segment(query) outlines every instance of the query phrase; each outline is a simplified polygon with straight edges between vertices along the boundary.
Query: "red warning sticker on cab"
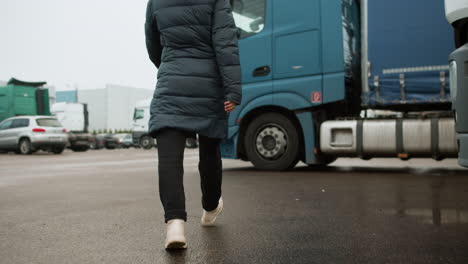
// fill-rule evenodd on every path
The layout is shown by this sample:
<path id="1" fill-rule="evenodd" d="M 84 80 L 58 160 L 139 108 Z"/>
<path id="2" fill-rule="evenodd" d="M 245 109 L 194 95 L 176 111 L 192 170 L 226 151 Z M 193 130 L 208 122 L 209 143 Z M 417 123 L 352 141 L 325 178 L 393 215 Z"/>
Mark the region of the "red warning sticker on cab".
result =
<path id="1" fill-rule="evenodd" d="M 320 92 L 313 92 L 312 95 L 312 103 L 322 103 L 322 93 Z"/>

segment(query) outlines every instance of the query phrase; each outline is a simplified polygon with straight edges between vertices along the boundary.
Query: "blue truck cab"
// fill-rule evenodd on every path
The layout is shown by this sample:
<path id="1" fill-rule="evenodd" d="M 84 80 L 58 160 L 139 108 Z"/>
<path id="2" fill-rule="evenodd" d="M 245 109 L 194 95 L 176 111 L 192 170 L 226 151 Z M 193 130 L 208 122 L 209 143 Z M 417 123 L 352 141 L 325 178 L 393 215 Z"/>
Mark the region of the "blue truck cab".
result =
<path id="1" fill-rule="evenodd" d="M 222 154 L 224 158 L 240 159 L 252 162 L 257 168 L 271 170 L 284 170 L 292 168 L 300 161 L 310 165 L 323 165 L 333 161 L 340 155 L 332 155 L 322 152 L 320 146 L 320 128 L 323 123 L 330 120 L 359 118 L 360 114 L 364 107 L 374 107 L 390 103 L 392 107 L 418 105 L 413 102 L 405 102 L 390 100 L 385 103 L 375 99 L 374 79 L 368 68 L 367 11 L 367 1 L 351 0 L 298 0 L 294 1 L 274 0 L 230 0 L 235 21 L 238 28 L 243 88 L 243 103 L 229 115 L 229 135 L 222 145 Z M 437 105 L 447 108 L 448 86 L 437 89 Z M 448 72 L 448 64 L 444 62 L 444 67 L 435 69 L 436 82 L 439 82 L 439 71 Z M 417 0 L 432 9 L 437 0 L 426 1 Z M 386 80 L 391 84 L 394 80 L 390 74 Z M 447 28 L 442 28 L 443 36 L 449 27 L 447 23 Z M 385 97 L 385 90 L 377 93 Z M 399 0 L 395 2 L 407 3 L 405 0 Z M 434 72 L 430 77 L 433 82 Z"/>

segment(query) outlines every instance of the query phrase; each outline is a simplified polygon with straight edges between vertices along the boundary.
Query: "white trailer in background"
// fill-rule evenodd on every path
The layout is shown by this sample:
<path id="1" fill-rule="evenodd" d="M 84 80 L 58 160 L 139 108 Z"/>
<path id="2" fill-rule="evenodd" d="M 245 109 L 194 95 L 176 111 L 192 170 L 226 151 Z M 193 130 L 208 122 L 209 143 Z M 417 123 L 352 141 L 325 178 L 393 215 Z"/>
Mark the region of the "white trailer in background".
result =
<path id="1" fill-rule="evenodd" d="M 133 142 L 135 146 L 139 146 L 145 149 L 151 149 L 152 147 L 157 145 L 156 140 L 151 137 L 148 133 L 149 127 L 150 111 L 150 107 L 152 98 L 137 102 L 135 106 L 133 120 L 133 132 L 132 134 L 133 138 Z M 186 143 L 186 148 L 198 148 L 197 138 L 187 138 Z"/>
<path id="2" fill-rule="evenodd" d="M 52 105 L 51 109 L 51 113 L 56 116 L 59 121 L 67 131 L 70 145 L 68 146 L 74 151 L 87 151 L 90 146 L 90 142 L 92 139 L 92 135 L 88 134 L 88 116 L 87 105 L 82 103 L 64 103 L 56 103 Z"/>
<path id="3" fill-rule="evenodd" d="M 94 90 L 82 89 L 78 90 L 77 97 L 79 102 L 87 104 L 90 115 L 89 126 L 89 131 L 104 130 L 128 130 L 132 129 L 134 109 L 136 103 L 147 98 L 152 97 L 154 91 L 149 89 L 143 89 L 117 85 L 108 84 L 104 89 L 92 89 Z"/>

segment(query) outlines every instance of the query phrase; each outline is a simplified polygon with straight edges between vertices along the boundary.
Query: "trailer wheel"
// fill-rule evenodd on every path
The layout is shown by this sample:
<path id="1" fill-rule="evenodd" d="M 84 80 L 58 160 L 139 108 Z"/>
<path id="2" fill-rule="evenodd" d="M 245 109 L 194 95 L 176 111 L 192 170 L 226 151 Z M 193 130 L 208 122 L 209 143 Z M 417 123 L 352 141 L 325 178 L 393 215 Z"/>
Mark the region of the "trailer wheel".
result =
<path id="1" fill-rule="evenodd" d="M 152 137 L 146 135 L 146 136 L 141 137 L 140 140 L 140 146 L 144 149 L 151 149 L 154 145 L 154 141 Z"/>
<path id="2" fill-rule="evenodd" d="M 32 154 L 32 148 L 30 140 L 26 138 L 22 138 L 24 139 L 21 139 L 18 145 L 18 149 L 17 153 L 19 154 L 26 155 Z"/>
<path id="3" fill-rule="evenodd" d="M 279 113 L 266 113 L 254 119 L 248 126 L 244 139 L 244 145 L 247 157 L 253 163 L 256 168 L 264 170 L 272 170 L 279 171 L 291 169 L 296 165 L 299 160 L 299 147 L 300 137 L 299 130 L 291 119 Z"/>

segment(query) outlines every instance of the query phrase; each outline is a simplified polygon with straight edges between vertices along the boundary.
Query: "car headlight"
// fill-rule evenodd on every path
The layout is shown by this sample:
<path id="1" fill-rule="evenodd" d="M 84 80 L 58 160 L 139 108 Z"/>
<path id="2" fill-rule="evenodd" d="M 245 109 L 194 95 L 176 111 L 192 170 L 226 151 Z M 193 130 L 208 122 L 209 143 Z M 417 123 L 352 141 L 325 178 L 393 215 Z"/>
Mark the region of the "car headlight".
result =
<path id="1" fill-rule="evenodd" d="M 452 101 L 454 104 L 457 96 L 458 83 L 457 80 L 457 65 L 456 61 L 452 60 L 450 63 L 449 67 L 450 75 L 450 90 L 452 98 Z"/>

